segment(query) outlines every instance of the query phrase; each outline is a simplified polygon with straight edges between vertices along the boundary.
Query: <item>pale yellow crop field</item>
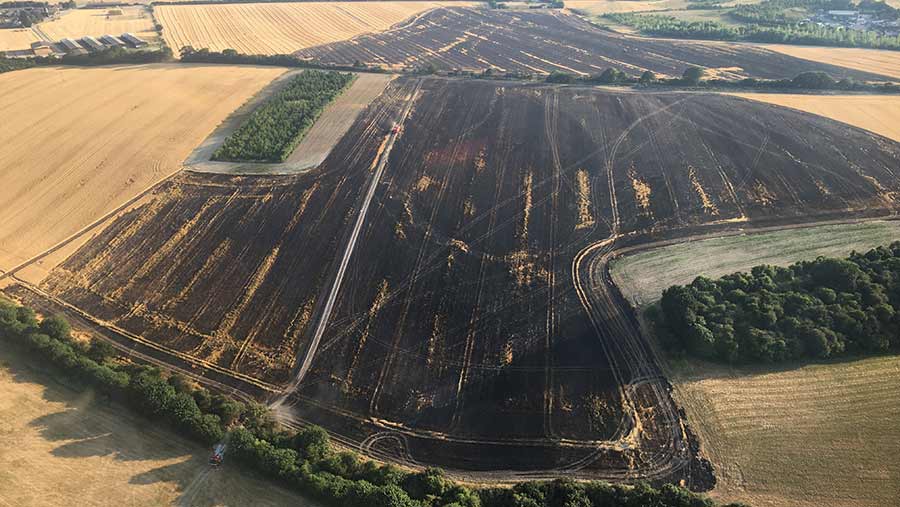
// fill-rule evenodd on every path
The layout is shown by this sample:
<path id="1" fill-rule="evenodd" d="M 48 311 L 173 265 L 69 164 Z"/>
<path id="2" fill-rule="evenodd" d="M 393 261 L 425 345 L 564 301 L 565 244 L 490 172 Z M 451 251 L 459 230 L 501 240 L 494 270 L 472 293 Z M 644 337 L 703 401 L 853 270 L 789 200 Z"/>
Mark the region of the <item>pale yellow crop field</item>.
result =
<path id="1" fill-rule="evenodd" d="M 245 66 L 158 65 L 92 68 L 46 67 L 0 74 L 0 111 L 4 112 L 0 127 L 0 247 L 0 270 L 8 270 L 45 251 L 124 204 L 160 180 L 179 170 L 185 158 L 224 118 L 285 70 L 281 69 Z M 53 266 L 49 265 L 40 266 L 40 276 Z"/>
<path id="2" fill-rule="evenodd" d="M 565 7 L 580 11 L 590 15 L 600 15 L 611 13 L 654 11 L 678 9 L 684 9 L 688 4 L 688 0 L 578 0 L 565 2 Z"/>
<path id="3" fill-rule="evenodd" d="M 30 29 L 0 29 L 0 51 L 18 50 L 30 48 L 31 43 L 39 40 L 36 34 Z"/>
<path id="4" fill-rule="evenodd" d="M 682 365 L 686 374 L 674 376 L 675 397 L 687 413 L 689 422 L 697 433 L 703 450 L 715 465 L 718 482 L 713 495 L 723 501 L 741 501 L 757 507 L 876 507 L 900 504 L 900 424 L 900 355 L 822 364 L 814 364 L 777 371 L 734 370 L 692 362 Z"/>
<path id="5" fill-rule="evenodd" d="M 107 34 L 118 35 L 126 32 L 130 32 L 145 40 L 158 38 L 151 16 L 146 7 L 138 6 L 116 7 L 115 9 L 122 11 L 122 15 L 108 15 L 110 9 L 75 9 L 64 12 L 58 19 L 39 24 L 39 28 L 54 41 L 64 38 L 78 38 L 86 36 L 98 37 Z"/>
<path id="6" fill-rule="evenodd" d="M 849 68 L 861 71 L 874 73 L 900 80 L 900 52 L 894 51 L 857 48 L 842 48 L 790 45 L 771 44 L 761 45 L 768 49 L 795 57 Z"/>
<path id="7" fill-rule="evenodd" d="M 361 34 L 384 30 L 414 15 L 445 4 L 438 2 L 410 2 L 386 1 L 382 2 L 326 2 L 197 5 L 165 5 L 155 7 L 155 14 L 163 29 L 163 37 L 176 54 L 182 47 L 191 46 L 197 49 L 208 48 L 215 51 L 233 49 L 245 54 L 288 54 L 304 48 L 348 39 Z M 467 5 L 462 2 L 452 2 L 451 5 Z"/>
<path id="8" fill-rule="evenodd" d="M 689 0 L 575 0 L 565 2 L 565 7 L 593 16 L 598 16 L 609 13 L 641 12 L 652 11 L 675 11 L 687 9 L 690 4 Z M 730 6 L 742 4 L 758 3 L 763 0 L 730 0 L 722 3 L 723 5 Z"/>
<path id="9" fill-rule="evenodd" d="M 156 422 L 145 419 L 125 408 L 94 397 L 89 393 L 71 390 L 64 382 L 45 373 L 37 361 L 25 357 L 5 342 L 0 342 L 0 505 L 21 507 L 84 506 L 160 507 L 174 505 L 204 506 L 317 507 L 316 503 L 253 474 L 228 461 L 218 470 L 208 466 L 209 449 L 177 436 Z"/>
<path id="10" fill-rule="evenodd" d="M 735 368 L 693 360 L 669 358 L 667 368 L 678 404 L 684 408 L 690 425 L 698 436 L 702 452 L 714 464 L 717 484 L 711 495 L 722 503 L 741 501 L 756 507 L 876 507 L 900 504 L 900 424 L 900 355 L 858 359 L 846 359 L 829 363 Z M 820 255 L 843 257 L 853 250 L 862 251 L 897 240 L 900 223 L 894 221 L 871 221 L 745 234 L 680 243 L 623 256 L 611 264 L 611 276 L 628 300 L 640 308 L 658 300 L 663 289 L 671 285 L 689 283 L 697 276 L 717 277 L 763 264 L 786 265 Z"/>
<path id="11" fill-rule="evenodd" d="M 749 93 L 735 95 L 749 99 L 793 108 L 826 117 L 868 130 L 894 140 L 900 142 L 900 96 L 892 95 L 809 95 Z"/>

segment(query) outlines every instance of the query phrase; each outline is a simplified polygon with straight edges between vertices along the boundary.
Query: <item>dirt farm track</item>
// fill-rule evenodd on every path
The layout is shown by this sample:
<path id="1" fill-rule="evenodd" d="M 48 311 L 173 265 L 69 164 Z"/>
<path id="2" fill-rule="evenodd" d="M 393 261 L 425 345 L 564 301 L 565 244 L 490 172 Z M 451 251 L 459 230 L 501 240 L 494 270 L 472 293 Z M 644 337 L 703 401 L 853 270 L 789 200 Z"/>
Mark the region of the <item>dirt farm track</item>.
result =
<path id="1" fill-rule="evenodd" d="M 620 247 L 726 228 L 819 221 L 836 215 L 887 214 L 898 209 L 900 143 L 820 116 L 740 98 L 706 93 L 638 93 L 590 88 L 406 77 L 395 79 L 363 113 L 318 169 L 302 174 L 261 178 L 184 172 L 165 182 L 61 264 L 37 288 L 11 287 L 9 293 L 36 298 L 41 292 L 82 311 L 124 342 L 135 336 L 233 386 L 272 391 L 300 379 L 278 410 L 286 423 L 319 422 L 339 439 L 372 455 L 412 464 L 434 464 L 500 478 L 556 475 L 681 480 L 698 490 L 711 487 L 710 469 L 697 455 L 697 441 L 684 425 L 654 356 L 622 298 L 600 268 Z M 312 340 L 368 186 L 382 160 L 385 164 L 323 333 Z M 305 376 L 295 375 L 305 356 L 311 357 Z M 394 121 L 404 124 L 398 136 L 387 135 Z"/>

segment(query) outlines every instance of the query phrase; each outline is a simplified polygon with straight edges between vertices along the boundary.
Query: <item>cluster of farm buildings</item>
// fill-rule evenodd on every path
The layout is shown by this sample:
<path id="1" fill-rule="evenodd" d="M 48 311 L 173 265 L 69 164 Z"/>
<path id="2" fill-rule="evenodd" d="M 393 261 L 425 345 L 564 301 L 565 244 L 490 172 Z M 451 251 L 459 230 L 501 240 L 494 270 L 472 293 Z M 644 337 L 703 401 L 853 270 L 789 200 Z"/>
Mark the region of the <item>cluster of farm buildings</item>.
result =
<path id="1" fill-rule="evenodd" d="M 114 48 L 137 48 L 146 47 L 148 43 L 131 33 L 124 33 L 118 36 L 114 35 L 104 35 L 98 38 L 87 36 L 77 39 L 65 38 L 55 42 L 39 41 L 32 43 L 30 49 L 9 51 L 5 52 L 5 57 L 10 58 L 46 57 L 54 56 L 58 57 L 68 55 L 82 55 L 99 52 Z"/>

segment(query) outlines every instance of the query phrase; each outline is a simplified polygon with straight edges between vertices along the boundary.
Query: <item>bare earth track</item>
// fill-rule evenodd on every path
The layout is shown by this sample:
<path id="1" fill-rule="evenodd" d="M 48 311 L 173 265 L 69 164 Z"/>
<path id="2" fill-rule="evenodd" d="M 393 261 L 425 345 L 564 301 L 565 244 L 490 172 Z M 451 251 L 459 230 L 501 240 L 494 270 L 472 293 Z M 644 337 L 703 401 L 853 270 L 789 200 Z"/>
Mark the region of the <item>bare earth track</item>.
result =
<path id="1" fill-rule="evenodd" d="M 600 267 L 624 245 L 741 224 L 803 222 L 837 214 L 892 212 L 898 206 L 900 145 L 869 132 L 798 111 L 715 94 L 610 92 L 595 89 L 445 80 L 399 78 L 370 106 L 319 168 L 303 175 L 261 178 L 190 174 L 178 175 L 75 254 L 38 288 L 13 290 L 50 295 L 134 335 L 215 366 L 230 385 L 243 386 L 245 376 L 280 385 L 301 379 L 279 410 L 287 423 L 314 422 L 325 425 L 339 440 L 375 456 L 411 464 L 436 464 L 494 479 L 556 476 L 681 480 L 698 490 L 711 487 L 710 475 L 661 374 L 653 349 L 641 336 L 632 314 Z M 361 209 L 369 210 L 349 257 L 340 257 L 353 236 Z M 384 161 L 383 174 L 369 202 L 366 191 Z M 344 278 L 330 305 L 334 276 L 344 265 Z M 398 136 L 386 133 L 412 107 Z M 321 336 L 313 325 L 331 308 Z"/>
<path id="2" fill-rule="evenodd" d="M 459 7 L 448 7 L 433 10 L 381 33 L 361 35 L 352 39 L 308 48 L 297 52 L 298 57 L 326 64 L 353 65 L 355 61 L 390 68 L 419 67 L 429 63 L 442 70 L 456 69 L 545 74 L 555 71 L 581 75 L 594 75 L 612 67 L 632 75 L 639 75 L 647 69 L 661 75 L 680 76 L 687 67 L 693 65 L 719 69 L 720 74 L 731 77 L 750 76 L 761 78 L 790 78 L 803 71 L 823 70 L 837 77 L 849 76 L 859 80 L 886 80 L 876 72 L 863 72 L 792 57 L 751 45 L 716 42 L 654 39 L 627 36 L 599 29 L 578 17 L 564 12 L 491 10 Z"/>

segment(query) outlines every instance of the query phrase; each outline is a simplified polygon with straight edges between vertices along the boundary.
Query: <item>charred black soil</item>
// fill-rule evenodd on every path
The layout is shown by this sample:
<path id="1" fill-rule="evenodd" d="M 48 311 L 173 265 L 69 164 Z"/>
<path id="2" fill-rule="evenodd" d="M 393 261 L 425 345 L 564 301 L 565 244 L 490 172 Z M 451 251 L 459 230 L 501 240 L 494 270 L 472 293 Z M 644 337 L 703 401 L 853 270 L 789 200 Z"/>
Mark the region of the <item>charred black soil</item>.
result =
<path id="1" fill-rule="evenodd" d="M 680 76 L 688 66 L 695 65 L 716 70 L 717 75 L 730 78 L 749 77 L 772 79 L 791 78 L 804 71 L 825 71 L 837 78 L 848 77 L 858 80 L 891 80 L 883 76 L 795 58 L 750 45 L 718 42 L 665 40 L 627 36 L 597 28 L 576 16 L 556 11 L 491 10 L 459 7 L 435 9 L 384 32 L 362 35 L 348 40 L 301 50 L 295 55 L 315 62 L 350 66 L 357 62 L 389 68 L 419 68 L 431 64 L 437 69 L 479 71 L 490 69 L 500 73 L 546 74 L 554 71 L 594 76 L 611 67 L 636 77 L 647 69 L 661 75 Z"/>
<path id="2" fill-rule="evenodd" d="M 572 275 L 588 245 L 643 235 L 654 237 L 709 224 L 811 220 L 816 215 L 897 209 L 900 182 L 893 172 L 900 164 L 900 145 L 870 133 L 813 115 L 732 97 L 711 94 L 610 92 L 596 89 L 425 79 L 390 155 L 312 367 L 283 409 L 287 419 L 316 422 L 371 454 L 414 464 L 436 464 L 459 470 L 563 473 L 588 477 L 683 479 L 701 489 L 709 486 L 709 472 L 696 457 L 696 442 L 685 428 L 645 345 L 633 336 L 631 317 L 613 294 L 590 310 Z M 42 286 L 63 299 L 133 333 L 273 383 L 284 383 L 304 350 L 365 188 L 402 99 L 415 88 L 413 80 L 400 78 L 366 112 L 318 170 L 301 176 L 255 178 L 184 174 L 160 189 L 144 204 L 125 215 L 56 270 Z M 630 343 L 615 343 L 627 333 Z"/>

